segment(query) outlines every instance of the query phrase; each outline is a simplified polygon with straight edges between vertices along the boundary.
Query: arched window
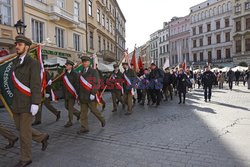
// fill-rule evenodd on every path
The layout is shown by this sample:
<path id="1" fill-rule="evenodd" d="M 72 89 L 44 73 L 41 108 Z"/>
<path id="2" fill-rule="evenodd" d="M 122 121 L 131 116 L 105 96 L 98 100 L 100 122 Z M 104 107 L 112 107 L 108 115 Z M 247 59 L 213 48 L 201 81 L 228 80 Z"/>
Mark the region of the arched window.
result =
<path id="1" fill-rule="evenodd" d="M 221 14 L 222 12 L 222 7 L 219 5 L 217 9 L 218 10 L 218 14 Z"/>
<path id="2" fill-rule="evenodd" d="M 205 12 L 203 10 L 202 15 L 202 19 L 205 19 Z"/>
<path id="3" fill-rule="evenodd" d="M 227 10 L 230 11 L 231 9 L 231 2 L 228 2 L 227 5 Z"/>
<path id="4" fill-rule="evenodd" d="M 206 18 L 210 17 L 209 16 L 209 13 L 207 9 L 206 11 Z"/>
<path id="5" fill-rule="evenodd" d="M 226 4 L 223 4 L 222 10 L 223 14 L 225 12 L 227 12 Z"/>
<path id="6" fill-rule="evenodd" d="M 201 20 L 201 13 L 199 13 L 198 16 L 198 20 Z"/>
<path id="7" fill-rule="evenodd" d="M 217 10 L 215 6 L 213 10 L 214 15 L 217 15 Z"/>
<path id="8" fill-rule="evenodd" d="M 213 16 L 213 10 L 211 9 L 209 10 L 210 16 L 210 17 Z"/>

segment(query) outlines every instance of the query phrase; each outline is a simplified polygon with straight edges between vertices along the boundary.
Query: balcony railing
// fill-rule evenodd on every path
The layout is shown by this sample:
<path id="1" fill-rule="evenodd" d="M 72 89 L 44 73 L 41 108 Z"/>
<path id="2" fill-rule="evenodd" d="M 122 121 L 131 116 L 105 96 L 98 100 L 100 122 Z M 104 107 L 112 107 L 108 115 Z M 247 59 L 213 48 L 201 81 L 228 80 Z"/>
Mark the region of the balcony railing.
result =
<path id="1" fill-rule="evenodd" d="M 112 52 L 108 50 L 104 50 L 102 51 L 101 52 L 102 56 L 104 60 L 111 61 L 112 61 L 116 60 L 116 56 L 115 53 Z"/>

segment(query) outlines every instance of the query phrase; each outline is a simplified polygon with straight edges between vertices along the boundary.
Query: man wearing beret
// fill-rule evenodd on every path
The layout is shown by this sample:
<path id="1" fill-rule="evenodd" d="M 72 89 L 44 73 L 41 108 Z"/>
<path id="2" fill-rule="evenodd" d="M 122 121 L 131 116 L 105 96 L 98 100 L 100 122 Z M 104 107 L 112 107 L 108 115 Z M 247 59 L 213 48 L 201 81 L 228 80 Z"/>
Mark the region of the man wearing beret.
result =
<path id="1" fill-rule="evenodd" d="M 13 111 L 13 116 L 16 126 L 19 131 L 20 135 L 20 153 L 21 155 L 19 163 L 14 167 L 23 167 L 27 166 L 32 163 L 31 151 L 32 143 L 32 139 L 38 143 L 42 143 L 42 151 L 46 150 L 48 143 L 49 135 L 45 133 L 42 133 L 32 128 L 32 121 L 33 117 L 37 114 L 41 100 L 41 83 L 40 72 L 41 68 L 39 62 L 28 55 L 29 48 L 32 43 L 31 40 L 22 35 L 16 36 L 16 52 L 18 56 L 14 61 L 13 66 L 12 80 L 14 86 L 13 107 L 12 105 Z"/>
<path id="2" fill-rule="evenodd" d="M 80 112 L 75 109 L 74 106 L 76 100 L 78 100 L 78 95 L 77 91 L 79 88 L 79 79 L 78 75 L 73 69 L 74 64 L 72 61 L 68 60 L 67 61 L 65 65 L 66 71 L 63 77 L 64 90 L 65 106 L 65 107 L 68 111 L 68 122 L 63 126 L 66 128 L 70 127 L 74 124 L 72 123 L 73 119 L 73 115 L 75 115 L 79 121 L 80 117 Z"/>
<path id="3" fill-rule="evenodd" d="M 131 115 L 133 111 L 132 112 L 133 102 L 134 90 L 135 84 L 137 81 L 137 76 L 135 71 L 130 68 L 129 69 L 128 63 L 124 62 L 122 65 L 124 69 L 125 70 L 123 74 L 123 78 L 125 82 L 124 89 L 124 100 L 127 105 L 128 105 L 128 109 L 127 113 L 124 114 L 126 115 Z"/>
<path id="4" fill-rule="evenodd" d="M 79 134 L 85 133 L 89 132 L 88 119 L 88 108 L 94 114 L 101 123 L 102 127 L 104 127 L 106 123 L 104 118 L 102 114 L 98 111 L 97 106 L 99 101 L 100 104 L 100 100 L 98 96 L 97 97 L 97 92 L 99 88 L 99 75 L 97 70 L 91 68 L 90 65 L 90 58 L 86 56 L 84 56 L 80 59 L 82 60 L 83 69 L 80 74 L 80 82 L 79 97 L 81 108 L 81 129 L 76 133 Z"/>
<path id="5" fill-rule="evenodd" d="M 118 64 L 114 64 L 114 70 L 110 80 L 111 85 L 112 83 L 111 92 L 113 104 L 113 108 L 112 112 L 117 112 L 117 100 L 122 103 L 124 109 L 125 105 L 124 101 L 122 97 L 124 94 L 124 90 L 121 82 L 123 77 L 122 78 L 122 73 L 120 72 Z"/>

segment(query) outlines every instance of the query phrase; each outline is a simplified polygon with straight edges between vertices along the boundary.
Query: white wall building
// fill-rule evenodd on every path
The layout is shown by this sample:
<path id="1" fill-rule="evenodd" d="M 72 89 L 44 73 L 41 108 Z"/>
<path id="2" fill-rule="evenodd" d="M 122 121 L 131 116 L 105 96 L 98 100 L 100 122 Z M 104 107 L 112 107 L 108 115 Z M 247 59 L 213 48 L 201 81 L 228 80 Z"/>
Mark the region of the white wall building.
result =
<path id="1" fill-rule="evenodd" d="M 159 63 L 159 67 L 162 68 L 164 65 L 167 59 L 169 59 L 169 53 L 170 55 L 169 48 L 169 27 L 167 22 L 165 22 L 162 30 L 159 31 L 159 61 L 158 59 Z"/>
<path id="2" fill-rule="evenodd" d="M 158 67 L 159 65 L 159 38 L 160 40 L 159 35 L 159 30 L 150 35 L 150 53 L 151 59 Z"/>
<path id="3" fill-rule="evenodd" d="M 200 4 L 194 6 L 190 8 L 191 12 L 190 14 L 191 24 L 190 30 L 191 32 L 191 56 L 195 66 L 201 65 L 205 65 L 206 63 L 210 63 L 216 66 L 233 66 L 232 52 L 233 52 L 232 48 L 233 34 L 232 5 L 232 0 L 208 0 Z"/>

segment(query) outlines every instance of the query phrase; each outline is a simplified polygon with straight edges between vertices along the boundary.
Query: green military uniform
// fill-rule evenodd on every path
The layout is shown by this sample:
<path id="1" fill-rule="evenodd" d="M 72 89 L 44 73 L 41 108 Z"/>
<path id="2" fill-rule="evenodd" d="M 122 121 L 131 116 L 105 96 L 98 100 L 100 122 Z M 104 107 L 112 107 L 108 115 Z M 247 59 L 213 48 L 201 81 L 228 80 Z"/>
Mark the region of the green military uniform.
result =
<path id="1" fill-rule="evenodd" d="M 74 108 L 75 102 L 76 99 L 75 99 L 74 95 L 70 93 L 70 92 L 67 88 L 65 84 L 64 85 L 64 93 L 65 103 L 65 107 L 68 111 L 68 121 L 66 125 L 64 126 L 67 127 L 72 126 L 73 116 L 74 114 L 77 118 L 78 121 L 80 117 L 80 112 L 78 111 Z M 74 71 L 73 70 L 69 72 L 66 71 L 65 74 L 67 77 L 69 81 L 76 91 L 79 89 L 79 78 L 78 74 Z M 73 62 L 68 60 L 66 64 L 69 64 L 73 66 L 74 64 Z"/>
<path id="2" fill-rule="evenodd" d="M 12 69 L 15 73 L 16 78 L 24 85 L 30 88 L 31 92 L 31 96 L 28 96 L 22 92 L 14 85 L 13 107 L 12 105 L 13 111 L 13 116 L 17 130 L 19 130 L 20 134 L 20 139 L 21 161 L 31 161 L 31 153 L 32 139 L 38 143 L 42 143 L 48 139 L 48 135 L 40 132 L 36 130 L 31 127 L 33 117 L 31 113 L 31 105 L 39 105 L 41 102 L 41 87 L 40 68 L 40 64 L 36 60 L 32 58 L 28 54 L 24 58 L 22 63 L 20 63 L 20 57 L 16 58 L 13 63 L 13 69 Z M 16 42 L 25 43 L 30 45 L 29 39 L 23 36 L 16 36 Z"/>
<path id="3" fill-rule="evenodd" d="M 122 73 L 119 71 L 117 72 L 113 71 L 113 74 L 112 74 L 110 82 L 111 82 L 112 86 L 111 92 L 113 105 L 113 112 L 116 112 L 117 110 L 117 100 L 119 100 L 123 105 L 124 107 L 124 101 L 122 92 L 123 93 L 124 93 L 119 87 L 117 84 L 120 84 L 118 85 L 122 86 L 121 80 L 122 82 L 123 77 Z M 115 69 L 118 65 L 114 65 Z"/>
<path id="4" fill-rule="evenodd" d="M 42 113 L 42 109 L 43 103 L 47 109 L 57 117 L 57 121 L 59 120 L 60 116 L 60 111 L 57 110 L 51 103 L 50 97 L 44 97 L 44 101 L 42 101 L 41 106 L 40 105 L 39 110 L 35 117 L 35 121 L 34 124 L 40 124 L 41 122 Z M 47 83 L 52 79 L 51 76 L 47 70 L 46 72 L 46 81 Z M 47 85 L 46 90 L 46 94 L 49 94 L 51 97 L 51 85 Z"/>
<path id="5" fill-rule="evenodd" d="M 130 114 L 132 114 L 133 100 L 133 94 L 132 96 L 131 91 L 133 91 L 132 88 L 133 87 L 126 84 L 126 80 L 125 78 L 124 92 L 125 90 L 124 96 L 124 100 L 125 102 L 128 106 L 128 113 L 125 113 L 129 115 Z M 132 84 L 133 86 L 133 81 L 137 80 L 137 76 L 135 71 L 129 68 L 128 69 L 124 71 L 123 75 L 125 76 L 126 75 Z"/>
<path id="6" fill-rule="evenodd" d="M 102 124 L 103 128 L 105 125 L 105 119 L 101 113 L 101 112 L 98 111 L 97 106 L 98 105 L 96 99 L 92 100 L 90 98 L 91 95 L 96 96 L 97 92 L 99 88 L 99 82 L 98 84 L 99 78 L 99 76 L 98 71 L 89 67 L 88 69 L 83 69 L 80 75 L 92 85 L 92 89 L 90 91 L 88 90 L 80 84 L 79 94 L 79 98 L 81 105 L 81 125 L 82 127 L 79 133 L 84 133 L 89 131 L 88 120 L 88 109 L 95 115 Z M 90 60 L 89 57 L 84 56 L 83 58 L 82 56 L 82 61 L 88 61 Z"/>
<path id="7" fill-rule="evenodd" d="M 5 128 L 0 124 L 0 135 L 1 135 L 9 141 L 9 143 L 13 143 L 14 145 L 15 141 L 17 141 L 18 137 L 16 136 L 8 130 Z M 7 145 L 6 148 L 9 148 Z"/>

